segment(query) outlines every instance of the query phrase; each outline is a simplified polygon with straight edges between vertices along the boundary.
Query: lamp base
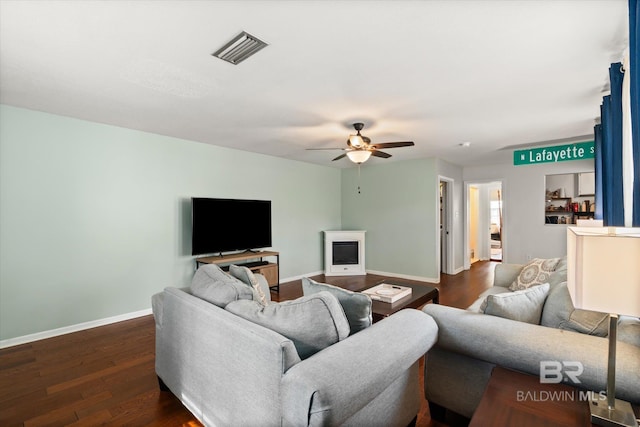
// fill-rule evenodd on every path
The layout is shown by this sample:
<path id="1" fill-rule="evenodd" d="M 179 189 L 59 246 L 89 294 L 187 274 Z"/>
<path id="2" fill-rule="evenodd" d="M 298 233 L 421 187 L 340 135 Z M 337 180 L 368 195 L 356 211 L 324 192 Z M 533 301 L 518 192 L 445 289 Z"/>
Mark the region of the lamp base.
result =
<path id="1" fill-rule="evenodd" d="M 638 427 L 635 414 L 630 403 L 622 400 L 615 399 L 615 406 L 613 409 L 609 409 L 606 400 L 590 400 L 589 402 L 591 414 L 591 422 L 594 424 L 607 427 L 617 427 L 621 426 L 628 427 Z"/>

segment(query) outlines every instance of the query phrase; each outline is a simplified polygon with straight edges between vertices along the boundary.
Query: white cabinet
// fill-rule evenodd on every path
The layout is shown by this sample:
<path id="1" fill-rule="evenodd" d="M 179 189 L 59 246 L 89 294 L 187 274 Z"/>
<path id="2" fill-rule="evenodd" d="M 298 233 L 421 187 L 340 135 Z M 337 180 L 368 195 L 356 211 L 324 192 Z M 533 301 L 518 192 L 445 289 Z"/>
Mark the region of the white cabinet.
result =
<path id="1" fill-rule="evenodd" d="M 586 172 L 584 173 L 578 173 L 578 196 L 591 196 L 595 194 L 595 172 Z"/>

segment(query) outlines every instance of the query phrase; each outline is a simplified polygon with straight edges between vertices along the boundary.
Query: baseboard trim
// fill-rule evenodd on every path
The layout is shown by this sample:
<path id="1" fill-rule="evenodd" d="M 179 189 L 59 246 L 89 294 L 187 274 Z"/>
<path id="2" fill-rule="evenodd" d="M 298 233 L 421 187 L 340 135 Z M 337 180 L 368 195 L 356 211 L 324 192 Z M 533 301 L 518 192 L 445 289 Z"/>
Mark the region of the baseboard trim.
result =
<path id="1" fill-rule="evenodd" d="M 28 343 L 40 340 L 80 331 L 136 318 L 152 314 L 151 308 L 106 318 L 68 326 L 51 330 L 3 340 L 0 340 L 0 349 Z"/>
<path id="2" fill-rule="evenodd" d="M 152 314 L 151 308 L 138 311 L 82 323 L 55 329 L 3 340 L 0 340 L 0 349 L 6 348 L 41 340 L 71 333 L 132 319 Z M 433 283 L 439 283 L 439 278 L 433 278 L 394 273 L 371 270 L 366 270 L 367 273 L 372 274 L 402 278 L 412 280 L 423 281 Z M 301 275 L 284 278 L 279 282 L 284 283 L 300 280 L 304 277 L 310 277 L 324 274 L 324 270 L 308 273 Z"/>
<path id="3" fill-rule="evenodd" d="M 281 284 L 291 282 L 296 280 L 300 280 L 304 277 L 310 277 L 324 274 L 324 273 L 323 269 L 322 271 L 312 272 L 301 275 L 284 278 L 280 281 Z"/>
<path id="4" fill-rule="evenodd" d="M 460 272 L 464 271 L 464 267 L 460 267 L 456 269 L 455 268 L 452 274 L 451 272 L 451 275 L 455 275 L 460 273 Z"/>
<path id="5" fill-rule="evenodd" d="M 396 277 L 411 280 L 422 281 L 436 284 L 440 282 L 440 278 L 435 278 L 420 276 L 409 275 L 389 272 L 385 272 L 367 269 L 366 271 L 368 274 L 372 274 L 386 276 Z"/>

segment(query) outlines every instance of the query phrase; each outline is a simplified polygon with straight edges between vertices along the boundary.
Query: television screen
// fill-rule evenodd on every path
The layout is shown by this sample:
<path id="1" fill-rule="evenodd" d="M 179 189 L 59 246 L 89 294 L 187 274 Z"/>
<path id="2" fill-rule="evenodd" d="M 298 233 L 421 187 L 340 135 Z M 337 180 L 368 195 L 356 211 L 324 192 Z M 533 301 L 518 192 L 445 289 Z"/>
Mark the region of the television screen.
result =
<path id="1" fill-rule="evenodd" d="M 196 255 L 230 251 L 254 249 L 270 247 L 272 243 L 271 226 L 271 201 L 230 199 L 202 198 L 192 198 L 192 254 Z"/>

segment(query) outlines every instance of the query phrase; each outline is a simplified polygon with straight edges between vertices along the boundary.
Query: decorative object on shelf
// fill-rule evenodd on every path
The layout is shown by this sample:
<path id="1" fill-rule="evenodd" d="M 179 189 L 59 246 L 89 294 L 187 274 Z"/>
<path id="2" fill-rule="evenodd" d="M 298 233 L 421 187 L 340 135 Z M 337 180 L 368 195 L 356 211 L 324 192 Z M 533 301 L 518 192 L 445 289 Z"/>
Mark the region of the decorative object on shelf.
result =
<path id="1" fill-rule="evenodd" d="M 567 173 L 559 174 L 545 175 L 545 224 L 575 224 L 578 219 L 582 219 L 593 218 L 596 214 L 592 211 L 594 198 L 592 195 L 580 194 L 578 186 L 579 177 L 580 173 Z M 558 215 L 558 221 L 553 221 L 548 217 L 551 215 Z M 586 176 L 594 173 L 590 172 L 582 174 Z M 562 221 L 561 216 L 567 217 Z"/>
<path id="2" fill-rule="evenodd" d="M 640 228 L 594 227 L 568 227 L 567 232 L 567 247 L 568 285 L 575 307 L 584 309 L 609 313 L 609 328 L 608 363 L 606 401 L 597 399 L 601 396 L 594 392 L 594 400 L 590 400 L 591 423 L 604 426 L 622 426 L 637 427 L 636 418 L 630 403 L 615 398 L 615 380 L 617 329 L 619 315 L 640 316 L 640 264 L 636 261 L 640 260 Z"/>

